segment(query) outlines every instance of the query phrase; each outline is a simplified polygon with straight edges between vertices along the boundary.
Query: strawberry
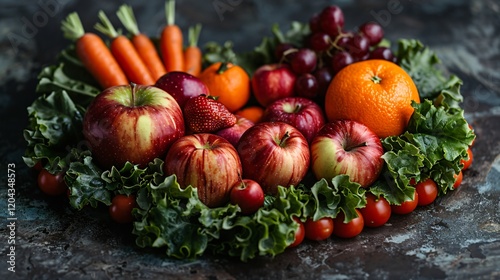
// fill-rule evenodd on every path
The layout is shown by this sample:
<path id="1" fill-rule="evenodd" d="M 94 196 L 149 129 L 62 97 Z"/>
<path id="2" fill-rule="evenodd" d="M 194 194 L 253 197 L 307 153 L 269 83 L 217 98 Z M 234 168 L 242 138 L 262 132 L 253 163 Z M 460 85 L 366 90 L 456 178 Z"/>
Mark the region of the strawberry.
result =
<path id="1" fill-rule="evenodd" d="M 228 109 L 220 102 L 216 101 L 216 97 L 203 94 L 199 96 L 191 98 L 187 101 L 184 107 L 184 118 L 187 125 L 190 130 L 195 133 L 210 132 L 214 132 L 221 129 L 232 126 L 236 123 L 237 120 L 235 115 L 228 111 Z"/>

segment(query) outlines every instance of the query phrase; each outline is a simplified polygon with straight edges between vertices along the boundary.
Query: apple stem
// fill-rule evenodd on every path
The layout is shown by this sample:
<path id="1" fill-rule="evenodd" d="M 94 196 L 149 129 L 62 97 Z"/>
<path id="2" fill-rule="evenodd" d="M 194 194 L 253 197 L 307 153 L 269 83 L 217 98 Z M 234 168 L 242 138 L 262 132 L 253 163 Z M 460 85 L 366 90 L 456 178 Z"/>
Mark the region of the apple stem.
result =
<path id="1" fill-rule="evenodd" d="M 289 137 L 290 137 L 290 135 L 288 131 L 286 131 L 282 138 L 279 141 L 279 145 L 280 147 L 284 147 L 284 144 Z"/>
<path id="2" fill-rule="evenodd" d="M 367 146 L 367 142 L 363 142 L 357 145 L 351 146 L 346 147 L 345 150 L 348 151 L 361 147 Z"/>
<path id="3" fill-rule="evenodd" d="M 137 84 L 131 82 L 130 84 L 131 88 L 131 106 L 136 106 L 136 94 Z"/>
<path id="4" fill-rule="evenodd" d="M 237 172 L 238 176 L 238 181 L 239 179 L 240 185 L 238 186 L 239 188 L 240 189 L 245 189 L 246 187 L 246 185 L 240 172 Z"/>

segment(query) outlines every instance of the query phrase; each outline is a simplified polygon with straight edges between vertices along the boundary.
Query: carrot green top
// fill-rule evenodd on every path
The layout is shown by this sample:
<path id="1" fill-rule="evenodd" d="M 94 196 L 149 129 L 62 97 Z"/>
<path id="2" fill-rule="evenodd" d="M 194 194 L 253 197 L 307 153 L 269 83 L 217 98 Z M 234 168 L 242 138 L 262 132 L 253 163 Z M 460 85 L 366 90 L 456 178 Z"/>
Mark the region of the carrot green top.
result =
<path id="1" fill-rule="evenodd" d="M 94 26 L 95 29 L 110 37 L 111 38 L 115 38 L 122 34 L 121 33 L 121 32 L 116 30 L 104 12 L 102 11 L 103 10 L 99 11 L 98 16 L 101 22 L 96 23 Z"/>
<path id="2" fill-rule="evenodd" d="M 65 38 L 75 41 L 82 37 L 85 33 L 85 31 L 82 24 L 80 19 L 77 13 L 73 12 L 68 15 L 62 22 L 61 28 L 63 32 Z"/>
<path id="3" fill-rule="evenodd" d="M 198 43 L 200 32 L 201 34 L 201 28 L 202 28 L 201 24 L 197 24 L 193 27 L 189 28 L 188 33 L 188 40 L 189 46 L 194 47 L 196 47 Z"/>
<path id="4" fill-rule="evenodd" d="M 165 4 L 166 17 L 167 21 L 167 25 L 173 25 L 175 22 L 175 0 L 168 0 Z"/>
<path id="5" fill-rule="evenodd" d="M 137 35 L 140 33 L 135 16 L 134 15 L 132 7 L 128 5 L 124 4 L 125 5 L 120 6 L 116 14 L 127 31 L 131 33 L 133 35 Z"/>

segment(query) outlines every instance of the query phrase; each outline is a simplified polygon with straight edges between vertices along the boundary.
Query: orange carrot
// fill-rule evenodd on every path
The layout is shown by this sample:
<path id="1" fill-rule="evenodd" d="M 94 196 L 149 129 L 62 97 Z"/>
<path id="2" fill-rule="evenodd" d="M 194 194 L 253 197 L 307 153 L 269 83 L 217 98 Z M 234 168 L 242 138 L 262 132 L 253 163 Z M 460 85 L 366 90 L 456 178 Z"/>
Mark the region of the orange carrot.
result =
<path id="1" fill-rule="evenodd" d="M 98 16 L 101 21 L 95 25 L 95 29 L 112 38 L 112 41 L 110 47 L 111 52 L 116 59 L 130 81 L 137 84 L 146 85 L 153 85 L 155 81 L 130 40 L 125 36 L 120 34 L 116 31 L 103 11 L 100 11 Z"/>
<path id="2" fill-rule="evenodd" d="M 117 15 L 120 20 L 129 33 L 132 35 L 131 40 L 140 57 L 146 65 L 150 72 L 154 80 L 157 80 L 167 72 L 154 44 L 150 38 L 146 35 L 140 32 L 138 28 L 136 20 L 131 6 L 125 4 L 121 6 L 117 12 Z"/>
<path id="3" fill-rule="evenodd" d="M 163 28 L 160 39 L 160 49 L 162 56 L 163 61 L 167 72 L 176 71 L 184 71 L 183 40 L 183 35 L 181 30 L 179 26 L 175 25 L 174 21 L 175 17 L 175 0 L 168 0 L 166 3 L 165 8 L 167 20 L 167 25 Z"/>
<path id="4" fill-rule="evenodd" d="M 194 76 L 198 76 L 201 72 L 202 64 L 202 53 L 201 49 L 197 46 L 198 43 L 199 35 L 201 31 L 201 25 L 197 24 L 196 26 L 189 29 L 188 34 L 188 39 L 189 43 L 188 47 L 184 51 L 184 56 L 185 72 L 186 72 Z"/>
<path id="5" fill-rule="evenodd" d="M 129 84 L 129 82 L 125 74 L 102 39 L 94 33 L 85 33 L 83 26 L 77 13 L 70 13 L 62 23 L 62 30 L 66 38 L 75 41 L 76 52 L 78 57 L 86 68 L 97 81 L 103 89 L 113 86 Z"/>

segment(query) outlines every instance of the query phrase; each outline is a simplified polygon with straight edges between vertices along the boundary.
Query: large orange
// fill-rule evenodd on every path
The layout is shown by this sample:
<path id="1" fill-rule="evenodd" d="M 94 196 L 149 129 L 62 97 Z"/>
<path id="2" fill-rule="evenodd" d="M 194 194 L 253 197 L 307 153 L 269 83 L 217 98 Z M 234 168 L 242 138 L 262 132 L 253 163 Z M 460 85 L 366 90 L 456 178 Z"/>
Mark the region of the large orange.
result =
<path id="1" fill-rule="evenodd" d="M 411 104 L 412 100 L 420 102 L 418 91 L 411 77 L 400 67 L 394 63 L 383 60 L 367 60 L 349 65 L 337 73 L 328 88 L 325 99 L 325 112 L 329 121 L 340 119 L 348 119 L 360 122 L 369 128 L 381 138 L 403 134 L 414 110 Z"/>
<path id="2" fill-rule="evenodd" d="M 218 96 L 217 100 L 226 106 L 229 111 L 234 112 L 243 107 L 248 101 L 250 97 L 250 78 L 246 71 L 240 66 L 229 63 L 225 63 L 217 62 L 204 69 L 198 78 L 208 87 L 211 96 Z"/>

